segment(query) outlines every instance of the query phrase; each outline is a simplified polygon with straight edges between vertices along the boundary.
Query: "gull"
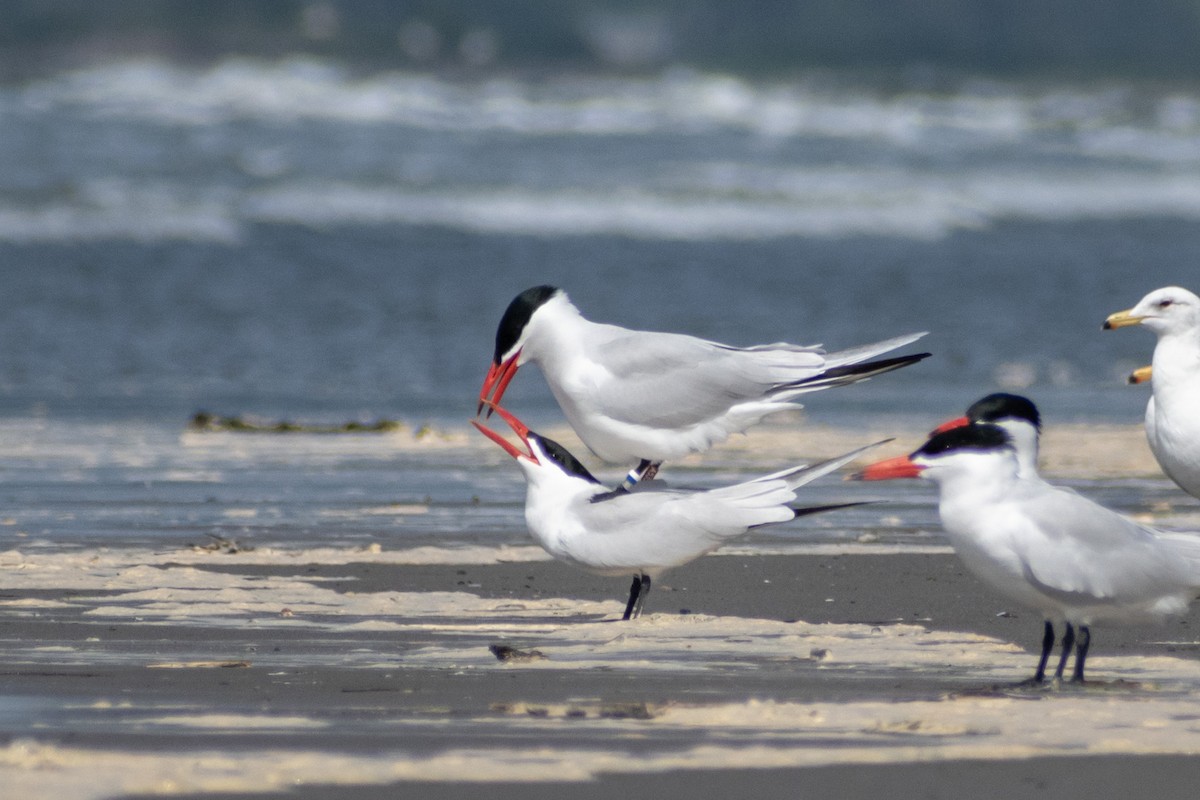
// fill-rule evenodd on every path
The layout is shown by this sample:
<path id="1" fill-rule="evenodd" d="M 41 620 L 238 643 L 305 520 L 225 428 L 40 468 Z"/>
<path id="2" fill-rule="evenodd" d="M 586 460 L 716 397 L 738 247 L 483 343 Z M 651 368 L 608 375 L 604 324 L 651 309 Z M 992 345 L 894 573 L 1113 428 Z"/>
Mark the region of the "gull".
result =
<path id="1" fill-rule="evenodd" d="M 1164 473 L 1188 494 L 1200 499 L 1200 297 L 1180 287 L 1165 287 L 1149 293 L 1133 308 L 1110 315 L 1102 326 L 1107 330 L 1140 324 L 1155 333 L 1157 340 L 1151 366 L 1152 397 L 1147 404 L 1145 415 L 1145 430 L 1149 446 Z"/>
<path id="2" fill-rule="evenodd" d="M 612 463 L 639 462 L 627 479 L 627 485 L 653 476 L 662 462 L 706 449 L 778 412 L 802 407 L 797 399 L 808 392 L 854 383 L 926 359 L 927 353 L 872 360 L 881 354 L 911 343 L 926 334 L 917 333 L 831 354 L 818 347 L 779 343 L 740 348 L 681 334 L 634 330 L 586 320 L 561 288 L 542 285 L 523 291 L 509 304 L 497 328 L 493 360 L 480 391 L 478 414 L 489 402 L 498 406 L 508 385 L 523 364 L 537 363 L 562 411 L 584 444 L 602 460 Z"/>
<path id="3" fill-rule="evenodd" d="M 492 406 L 522 442 L 523 450 L 476 420 L 471 423 L 517 461 L 527 481 L 525 519 L 532 536 L 544 550 L 559 560 L 600 575 L 634 575 L 623 619 L 640 616 L 653 581 L 666 570 L 690 562 L 754 528 L 790 521 L 800 516 L 859 505 L 860 501 L 808 507 L 795 506 L 797 488 L 833 471 L 882 442 L 859 448 L 843 455 L 806 466 L 798 466 L 736 484 L 707 490 L 666 489 L 661 481 L 645 481 L 632 490 L 606 488 L 563 446 L 534 432 L 506 410 Z"/>
<path id="4" fill-rule="evenodd" d="M 1083 682 L 1093 623 L 1140 624 L 1183 613 L 1200 588 L 1200 536 L 1161 533 L 1136 523 L 1069 490 L 1021 474 L 1014 440 L 1002 427 L 987 423 L 974 423 L 935 433 L 914 453 L 870 464 L 854 477 L 863 481 L 921 477 L 938 483 L 939 514 L 949 540 L 967 569 L 1005 597 L 1041 612 L 1045 620 L 1042 654 L 1031 682 L 1041 684 L 1054 642 L 1052 621 L 1065 624 L 1061 657 L 1054 677 L 1061 678 L 1071 650 L 1076 648 L 1072 681 Z"/>

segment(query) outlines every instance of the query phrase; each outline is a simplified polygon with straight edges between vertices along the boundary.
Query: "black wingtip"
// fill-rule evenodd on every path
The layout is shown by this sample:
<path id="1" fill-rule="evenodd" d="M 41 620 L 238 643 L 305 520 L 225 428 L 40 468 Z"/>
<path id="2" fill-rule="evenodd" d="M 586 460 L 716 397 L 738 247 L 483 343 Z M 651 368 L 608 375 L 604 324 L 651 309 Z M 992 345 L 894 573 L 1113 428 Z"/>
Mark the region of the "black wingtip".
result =
<path id="1" fill-rule="evenodd" d="M 825 370 L 819 374 L 803 380 L 777 386 L 775 391 L 784 391 L 802 388 L 812 389 L 821 387 L 840 386 L 863 380 L 917 363 L 931 356 L 929 351 L 915 354 L 891 357 L 877 360 L 833 367 Z"/>
<path id="2" fill-rule="evenodd" d="M 853 502 L 817 506 L 797 507 L 791 507 L 795 518 L 819 513 L 865 505 L 873 504 L 881 501 L 857 501 Z"/>
<path id="3" fill-rule="evenodd" d="M 929 352 L 912 354 L 892 357 L 871 361 L 831 368 L 823 372 L 821 377 L 852 377 L 864 374 L 869 375 L 879 374 L 908 366 L 919 362 L 931 356 Z"/>

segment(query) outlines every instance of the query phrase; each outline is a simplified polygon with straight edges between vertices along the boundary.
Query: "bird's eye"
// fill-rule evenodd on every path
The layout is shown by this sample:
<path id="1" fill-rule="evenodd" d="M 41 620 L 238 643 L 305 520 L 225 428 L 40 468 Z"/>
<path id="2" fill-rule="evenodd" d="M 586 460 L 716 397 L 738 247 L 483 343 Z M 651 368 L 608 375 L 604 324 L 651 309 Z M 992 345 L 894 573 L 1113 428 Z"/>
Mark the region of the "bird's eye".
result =
<path id="1" fill-rule="evenodd" d="M 1158 308 L 1163 309 L 1170 307 L 1173 303 L 1173 301 L 1169 299 L 1165 299 L 1158 302 L 1157 305 Z"/>

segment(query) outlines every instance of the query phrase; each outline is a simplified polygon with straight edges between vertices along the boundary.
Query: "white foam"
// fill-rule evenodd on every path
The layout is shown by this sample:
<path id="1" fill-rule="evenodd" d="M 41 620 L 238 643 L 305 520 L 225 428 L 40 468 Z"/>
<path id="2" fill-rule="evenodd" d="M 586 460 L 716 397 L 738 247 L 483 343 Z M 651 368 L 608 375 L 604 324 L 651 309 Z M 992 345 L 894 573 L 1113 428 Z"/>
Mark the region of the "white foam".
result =
<path id="1" fill-rule="evenodd" d="M 174 125 L 214 125 L 241 119 L 287 122 L 304 119 L 327 119 L 359 124 L 393 123 L 440 131 L 506 130 L 529 135 L 624 135 L 657 132 L 689 134 L 729 129 L 775 138 L 807 136 L 888 141 L 900 147 L 914 147 L 934 136 L 950 147 L 972 140 L 1009 144 L 1057 130 L 1078 133 L 1082 144 L 1106 156 L 1105 141 L 1131 142 L 1141 137 L 1143 147 L 1117 146 L 1114 152 L 1124 157 L 1160 159 L 1164 153 L 1143 146 L 1169 138 L 1195 142 L 1200 130 L 1200 99 L 1176 92 L 1155 97 L 1129 90 L 1048 87 L 1034 92 L 1018 84 L 968 84 L 948 93 L 903 92 L 894 95 L 865 87 L 809 80 L 752 82 L 727 75 L 674 70 L 647 79 L 573 75 L 525 81 L 511 77 L 466 82 L 422 73 L 387 72 L 355 76 L 332 62 L 309 58 L 260 61 L 233 58 L 206 69 L 193 69 L 155 60 L 106 63 L 49 78 L 17 91 L 8 101 L 28 111 L 75 107 L 106 117 L 139 118 Z M 1174 156 L 1194 160 L 1200 155 L 1191 146 Z M 945 140 L 948 130 L 965 138 Z M 1070 146 L 1074 140 L 1063 138 L 1059 146 Z"/>
<path id="2" fill-rule="evenodd" d="M 107 117 L 140 118 L 173 125 L 213 125 L 239 119 L 283 121 L 322 119 L 358 123 L 393 123 L 434 130 L 461 131 L 505 130 L 530 135 L 621 135 L 667 132 L 690 134 L 730 128 L 769 137 L 820 136 L 853 139 L 885 139 L 908 146 L 930 131 L 958 130 L 1007 142 L 1040 130 L 1048 118 L 1059 125 L 1088 123 L 1109 111 L 1114 99 L 1108 92 L 1075 92 L 1072 115 L 1062 113 L 1063 93 L 1029 94 L 1016 86 L 965 87 L 961 92 L 939 95 L 914 92 L 891 95 L 845 85 L 823 85 L 816 81 L 754 83 L 727 75 L 675 70 L 650 78 L 568 76 L 527 81 L 505 77 L 473 82 L 441 78 L 423 73 L 385 72 L 367 76 L 352 75 L 334 63 L 310 58 L 292 58 L 272 62 L 232 58 L 207 69 L 191 69 L 155 60 L 103 64 L 53 77 L 20 91 L 15 101 L 27 110 L 74 106 Z M 1177 129 L 1188 119 L 1178 96 L 1163 101 L 1168 112 L 1160 115 Z"/>
<path id="3" fill-rule="evenodd" d="M 80 241 L 115 238 L 146 242 L 176 240 L 234 243 L 242 237 L 244 221 L 237 218 L 235 206 L 214 187 L 197 191 L 192 182 L 185 185 L 162 180 L 140 181 L 129 179 L 82 180 L 69 196 L 35 205 L 27 201 L 0 204 L 0 238 L 19 243 L 47 241 Z"/>
<path id="4" fill-rule="evenodd" d="M 785 199 L 767 194 L 734 196 L 702 191 L 682 196 L 650 186 L 631 186 L 614 190 L 601 187 L 576 191 L 519 188 L 456 190 L 414 190 L 397 186 L 365 186 L 342 183 L 286 183 L 254 195 L 248 202 L 246 214 L 255 221 L 320 226 L 347 224 L 377 225 L 382 224 L 433 225 L 478 232 L 563 236 L 618 235 L 640 238 L 676 240 L 743 240 L 795 236 L 891 235 L 922 238 L 938 237 L 955 228 L 976 226 L 981 219 L 973 209 L 948 203 L 914 202 L 922 187 L 915 184 L 889 197 L 887 190 L 857 192 L 862 174 L 847 174 L 850 190 L 836 198 L 818 193 Z"/>
<path id="5" fill-rule="evenodd" d="M 113 238 L 153 241 L 170 239 L 232 243 L 243 241 L 250 225 L 295 224 L 321 228 L 332 226 L 427 225 L 476 232 L 566 237 L 608 235 L 679 241 L 752 240 L 764 238 L 886 236 L 935 240 L 955 231 L 984 228 L 1006 220 L 1069 222 L 1147 216 L 1200 220 L 1200 182 L 1192 172 L 1149 173 L 1137 170 L 1099 167 L 1084 172 L 1048 169 L 1035 172 L 1007 166 L 998 169 L 926 174 L 859 168 L 784 171 L 773 184 L 740 192 L 724 177 L 723 185 L 693 185 L 688 193 L 676 193 L 657 179 L 617 187 L 594 185 L 576 190 L 509 187 L 418 188 L 402 183 L 381 184 L 309 180 L 275 181 L 269 188 L 232 190 L 227 202 L 214 202 L 198 196 L 192 185 L 127 181 L 109 188 L 102 204 L 84 192 L 36 206 L 0 203 L 0 239 L 17 242 L 72 241 Z"/>
<path id="6" fill-rule="evenodd" d="M 246 184 L 208 175 L 173 178 L 89 177 L 66 191 L 0 201 L 0 239 L 23 242 L 114 238 L 240 243 L 255 224 L 348 225 L 434 225 L 469 231 L 558 236 L 610 235 L 696 241 L 794 237 L 893 236 L 928 239 L 1009 220 L 1070 221 L 1157 215 L 1200 220 L 1200 98 L 1175 92 L 1149 98 L 1130 90 L 1055 88 L 1033 91 L 1014 84 L 966 85 L 950 93 L 889 93 L 813 80 L 757 83 L 722 75 L 675 71 L 649 78 L 512 78 L 470 82 L 401 71 L 356 77 L 332 63 L 306 59 L 265 62 L 231 59 L 208 69 L 190 69 L 152 60 L 99 65 L 0 94 L 0 102 L 30 113 L 58 113 L 184 128 L 220 127 L 247 121 L 285 128 L 284 145 L 231 144 L 228 156 L 252 180 Z M 685 157 L 655 161 L 649 169 L 580 169 L 568 183 L 537 172 L 507 174 L 488 184 L 433 165 L 451 151 L 422 151 L 408 167 L 340 170 L 333 178 L 304 172 L 310 156 L 302 132 L 293 140 L 287 128 L 314 120 L 352 127 L 389 125 L 435 133 L 516 136 L 520 141 L 551 137 L 751 137 L 768 148 L 795 140 L 838 143 L 853 154 L 809 164 L 761 157 L 756 148 L 733 148 L 713 163 Z"/>
<path id="7" fill-rule="evenodd" d="M 562 236 L 618 235 L 665 240 L 745 240 L 793 236 L 832 237 L 871 235 L 933 239 L 961 229 L 977 229 L 1005 220 L 1079 221 L 1151 214 L 1200 220 L 1200 183 L 1193 174 L 1154 174 L 1103 168 L 1084 173 L 1048 170 L 1026 172 L 1008 167 L 994 171 L 967 171 L 956 174 L 916 174 L 854 168 L 785 171 L 764 187 L 750 175 L 724 186 L 692 186 L 693 191 L 680 195 L 652 185 L 573 191 L 520 188 L 456 190 L 416 190 L 399 186 L 368 186 L 339 183 L 283 183 L 249 197 L 244 213 L 253 221 L 321 226 L 347 224 L 433 225 L 478 232 Z"/>

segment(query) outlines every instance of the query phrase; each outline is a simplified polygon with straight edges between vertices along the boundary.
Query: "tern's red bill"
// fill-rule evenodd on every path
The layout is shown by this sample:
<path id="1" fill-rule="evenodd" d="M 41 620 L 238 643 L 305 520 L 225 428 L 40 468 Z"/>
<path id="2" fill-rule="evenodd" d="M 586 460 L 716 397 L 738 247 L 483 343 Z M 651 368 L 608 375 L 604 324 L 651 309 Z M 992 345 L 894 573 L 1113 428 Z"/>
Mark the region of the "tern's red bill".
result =
<path id="1" fill-rule="evenodd" d="M 483 434 L 501 447 L 507 453 L 514 458 L 524 458 L 539 463 L 529 443 L 530 429 L 512 414 L 491 401 L 481 402 L 481 409 L 484 404 L 489 405 L 489 414 L 494 411 L 505 421 L 519 438 L 526 450 L 522 450 L 497 433 L 476 420 L 472 420 L 472 424 Z"/>
<path id="2" fill-rule="evenodd" d="M 924 468 L 912 461 L 910 456 L 905 455 L 883 460 L 869 465 L 853 476 L 855 479 L 864 481 L 887 480 L 919 477 Z"/>
<path id="3" fill-rule="evenodd" d="M 517 362 L 520 355 L 520 351 L 501 363 L 491 365 L 481 388 L 477 410 L 477 415 L 482 412 L 485 405 L 490 406 L 487 416 L 491 416 L 492 409 L 499 410 L 499 404 L 509 384 L 517 372 L 518 366 Z"/>

